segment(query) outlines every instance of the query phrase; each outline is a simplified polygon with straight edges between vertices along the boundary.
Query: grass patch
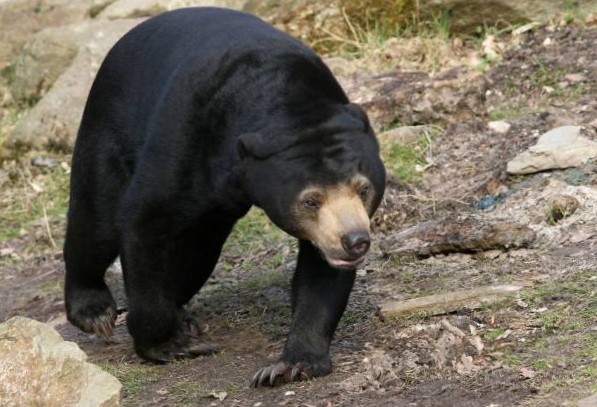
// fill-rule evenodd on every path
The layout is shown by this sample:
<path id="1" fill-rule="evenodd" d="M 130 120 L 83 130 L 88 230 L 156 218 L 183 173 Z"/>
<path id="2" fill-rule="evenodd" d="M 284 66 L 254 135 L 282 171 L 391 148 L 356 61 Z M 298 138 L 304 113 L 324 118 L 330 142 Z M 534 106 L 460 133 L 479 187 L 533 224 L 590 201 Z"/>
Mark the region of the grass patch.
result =
<path id="1" fill-rule="evenodd" d="M 554 88 L 554 89 L 558 87 L 558 84 L 563 78 L 566 73 L 565 69 L 561 67 L 556 67 L 550 66 L 537 59 L 534 60 L 536 67 L 533 73 L 531 74 L 530 79 L 531 86 L 537 89 L 541 89 L 546 86 Z"/>
<path id="2" fill-rule="evenodd" d="M 506 307 L 524 312 L 528 312 L 529 326 L 536 327 L 526 336 L 524 341 L 516 341 L 509 347 L 503 349 L 503 353 L 499 358 L 502 363 L 511 367 L 527 366 L 533 369 L 537 374 L 541 390 L 545 392 L 558 391 L 567 387 L 580 386 L 585 387 L 597 382 L 597 338 L 592 330 L 597 319 L 597 279 L 594 271 L 580 270 L 575 273 L 570 273 L 561 279 L 553 280 L 521 293 L 516 304 L 511 300 L 506 304 L 501 304 L 500 309 Z M 500 327 L 484 332 L 485 341 L 495 340 L 504 330 Z M 523 311 L 518 307 L 521 302 L 525 304 Z M 490 306 L 491 310 L 495 311 L 495 306 Z"/>
<path id="3" fill-rule="evenodd" d="M 199 382 L 194 380 L 190 381 L 186 381 L 174 383 L 168 388 L 169 392 L 173 395 L 177 405 L 182 406 L 195 405 L 203 399 L 208 398 L 211 392 L 201 386 Z"/>
<path id="4" fill-rule="evenodd" d="M 226 242 L 222 251 L 223 255 L 220 259 L 220 266 L 227 271 L 241 264 L 245 270 L 266 269 L 271 270 L 280 266 L 284 261 L 296 243 L 294 239 L 276 226 L 261 209 L 254 207 L 245 216 L 238 221 Z"/>
<path id="5" fill-rule="evenodd" d="M 268 244 L 283 240 L 286 234 L 275 225 L 267 216 L 264 211 L 254 206 L 247 214 L 247 215 L 238 221 L 227 241 L 228 249 L 236 249 L 244 253 L 256 250 Z"/>
<path id="6" fill-rule="evenodd" d="M 10 108 L 4 110 L 0 109 L 0 153 L 4 150 L 4 144 L 9 134 L 17 123 L 27 110 L 27 108 L 23 106 L 13 106 Z M 3 158 L 1 157 L 6 154 L 0 154 L 0 161 L 0 165 Z"/>
<path id="7" fill-rule="evenodd" d="M 123 385 L 124 396 L 128 398 L 133 398 L 138 393 L 142 392 L 148 386 L 159 381 L 163 374 L 162 367 L 155 365 L 145 365 L 122 363 L 106 363 L 100 366 L 102 369 L 115 376 Z"/>
<path id="8" fill-rule="evenodd" d="M 501 327 L 497 327 L 489 330 L 484 333 L 484 339 L 487 341 L 494 341 L 499 337 L 506 332 L 506 329 L 505 329 Z"/>
<path id="9" fill-rule="evenodd" d="M 359 19 L 345 14 L 347 28 L 344 34 L 332 34 L 325 40 L 334 45 L 329 47 L 331 55 L 343 57 L 356 62 L 361 66 L 377 72 L 385 70 L 395 69 L 399 61 L 400 69 L 434 72 L 441 70 L 448 62 L 454 60 L 455 50 L 448 27 L 447 13 L 438 13 L 420 21 L 415 15 L 410 20 L 397 23 L 389 23 L 383 19 L 373 19 L 363 22 Z"/>
<path id="10" fill-rule="evenodd" d="M 25 166 L 17 164 L 10 166 L 5 166 L 8 176 L 4 184 L 0 185 L 4 190 L 3 195 L 0 199 L 0 241 L 15 237 L 36 227 L 44 227 L 49 243 L 59 245 L 52 236 L 51 220 L 66 213 L 68 202 L 69 173 L 58 165 L 52 168 L 41 168 Z"/>
<path id="11" fill-rule="evenodd" d="M 432 145 L 432 140 L 437 132 L 436 130 L 426 130 L 412 143 L 407 143 L 389 140 L 382 140 L 381 145 L 381 152 L 382 158 L 387 168 L 391 170 L 394 174 L 406 182 L 413 183 L 420 181 L 422 178 L 422 169 L 427 163 L 427 158 L 430 154 Z"/>
<path id="12" fill-rule="evenodd" d="M 535 111 L 527 106 L 519 105 L 513 105 L 511 106 L 501 106 L 489 111 L 489 116 L 491 120 L 504 120 L 508 119 L 511 120 L 520 119 L 529 115 Z"/>

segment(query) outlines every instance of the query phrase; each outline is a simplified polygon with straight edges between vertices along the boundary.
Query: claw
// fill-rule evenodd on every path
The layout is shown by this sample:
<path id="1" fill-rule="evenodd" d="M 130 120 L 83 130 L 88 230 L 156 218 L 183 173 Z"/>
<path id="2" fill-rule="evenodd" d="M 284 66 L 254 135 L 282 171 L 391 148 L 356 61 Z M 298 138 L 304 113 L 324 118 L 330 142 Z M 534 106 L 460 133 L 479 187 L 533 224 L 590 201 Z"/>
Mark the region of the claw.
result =
<path id="1" fill-rule="evenodd" d="M 219 352 L 220 348 L 216 345 L 208 343 L 198 342 L 191 344 L 188 348 L 187 352 L 192 355 L 197 356 L 210 355 Z"/>
<path id="2" fill-rule="evenodd" d="M 108 339 L 113 335 L 114 331 L 114 325 L 116 318 L 116 313 L 110 309 L 107 313 L 96 318 L 89 325 L 88 331 L 92 332 L 96 335 L 104 339 Z"/>
<path id="3" fill-rule="evenodd" d="M 259 369 L 253 376 L 250 383 L 250 386 L 256 388 L 262 386 L 268 386 L 272 387 L 276 385 L 276 380 L 278 377 L 282 377 L 281 382 L 287 382 L 303 380 L 313 377 L 311 368 L 307 363 L 301 362 L 295 364 L 291 367 L 284 362 L 278 362 L 278 363 Z"/>
<path id="4" fill-rule="evenodd" d="M 258 370 L 253 376 L 250 383 L 250 387 L 252 387 L 257 388 L 258 386 L 259 378 L 261 371 L 262 370 Z"/>

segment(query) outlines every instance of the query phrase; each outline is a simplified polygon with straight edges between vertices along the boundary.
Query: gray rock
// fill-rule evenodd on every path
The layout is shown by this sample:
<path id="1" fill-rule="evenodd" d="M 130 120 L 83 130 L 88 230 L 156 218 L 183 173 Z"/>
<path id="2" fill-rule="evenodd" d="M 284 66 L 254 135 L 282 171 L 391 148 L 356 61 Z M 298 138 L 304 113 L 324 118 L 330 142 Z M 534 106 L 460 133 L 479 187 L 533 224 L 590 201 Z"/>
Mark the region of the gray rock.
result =
<path id="1" fill-rule="evenodd" d="M 536 236 L 534 231 L 525 225 L 497 220 L 487 220 L 483 218 L 474 216 L 462 216 L 426 221 L 387 236 L 379 245 L 384 254 L 393 257 L 428 257 L 433 255 L 462 252 L 467 253 L 472 253 L 498 249 L 512 249 L 530 246 Z"/>
<path id="2" fill-rule="evenodd" d="M 54 329 L 40 322 L 22 317 L 14 317 L 0 325 L 0 398 L 3 406 L 10 407 L 41 405 L 48 406 L 111 407 L 120 406 L 121 384 L 117 379 L 97 366 L 86 362 L 87 356 L 74 342 L 65 342 Z"/>
<path id="3" fill-rule="evenodd" d="M 141 19 L 124 19 L 111 21 L 103 20 L 91 20 L 62 28 L 63 33 L 58 34 L 55 29 L 43 35 L 55 34 L 79 45 L 79 51 L 70 66 L 60 75 L 46 95 L 18 123 L 8 137 L 6 145 L 10 148 L 26 149 L 55 148 L 66 150 L 72 148 L 86 99 L 93 80 L 102 60 L 115 42 L 130 29 L 141 22 Z"/>
<path id="4" fill-rule="evenodd" d="M 10 85 L 10 89 L 14 98 L 21 101 L 37 100 L 47 92 L 56 80 L 72 62 L 77 54 L 79 47 L 71 32 L 62 28 L 49 28 L 38 33 L 26 45 L 15 61 L 14 68 L 14 79 Z"/>
<path id="5" fill-rule="evenodd" d="M 5 0 L 0 2 L 0 68 L 9 64 L 20 51 L 24 44 L 30 40 L 32 35 L 45 28 L 59 26 L 77 22 L 89 17 L 90 10 L 106 0 Z"/>
<path id="6" fill-rule="evenodd" d="M 581 132 L 582 128 L 578 126 L 563 126 L 550 130 L 539 137 L 537 144 L 517 156 L 507 164 L 507 172 L 511 174 L 528 174 L 553 169 L 560 169 L 572 167 L 578 167 L 582 165 L 592 158 L 597 157 L 597 143 L 581 136 Z"/>
<path id="7" fill-rule="evenodd" d="M 241 9 L 248 0 L 117 0 L 104 9 L 98 16 L 100 18 L 112 19 L 133 18 L 153 16 L 159 13 L 183 7 L 200 6 L 211 6 L 237 9 Z"/>

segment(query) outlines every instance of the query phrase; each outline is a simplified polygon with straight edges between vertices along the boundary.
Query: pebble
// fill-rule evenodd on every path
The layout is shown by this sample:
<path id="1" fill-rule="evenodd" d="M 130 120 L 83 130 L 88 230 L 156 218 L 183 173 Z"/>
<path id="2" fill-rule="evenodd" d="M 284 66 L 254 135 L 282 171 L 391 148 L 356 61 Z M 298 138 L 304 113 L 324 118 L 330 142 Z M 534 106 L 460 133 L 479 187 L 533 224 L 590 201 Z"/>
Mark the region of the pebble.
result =
<path id="1" fill-rule="evenodd" d="M 500 134 L 504 134 L 508 132 L 510 130 L 511 126 L 512 125 L 505 121 L 492 121 L 488 123 L 488 128 L 494 132 Z"/>
<path id="2" fill-rule="evenodd" d="M 563 77 L 568 81 L 574 83 L 576 83 L 584 81 L 586 78 L 584 74 L 580 73 L 570 73 L 572 74 L 567 74 Z"/>
<path id="3" fill-rule="evenodd" d="M 34 166 L 42 167 L 46 167 L 50 168 L 55 166 L 59 163 L 54 159 L 50 157 L 41 156 L 37 156 L 31 160 L 31 164 Z"/>

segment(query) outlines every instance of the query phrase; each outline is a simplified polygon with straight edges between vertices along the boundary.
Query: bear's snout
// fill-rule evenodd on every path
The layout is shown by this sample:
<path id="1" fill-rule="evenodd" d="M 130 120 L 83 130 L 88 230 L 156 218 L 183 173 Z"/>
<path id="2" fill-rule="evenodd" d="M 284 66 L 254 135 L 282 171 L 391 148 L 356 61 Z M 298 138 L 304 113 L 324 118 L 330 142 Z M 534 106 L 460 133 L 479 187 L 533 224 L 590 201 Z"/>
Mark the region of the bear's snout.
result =
<path id="1" fill-rule="evenodd" d="M 352 257 L 357 258 L 362 256 L 366 254 L 369 248 L 371 243 L 369 233 L 366 231 L 358 231 L 345 234 L 341 238 L 341 242 L 342 246 L 346 252 L 348 254 Z"/>

